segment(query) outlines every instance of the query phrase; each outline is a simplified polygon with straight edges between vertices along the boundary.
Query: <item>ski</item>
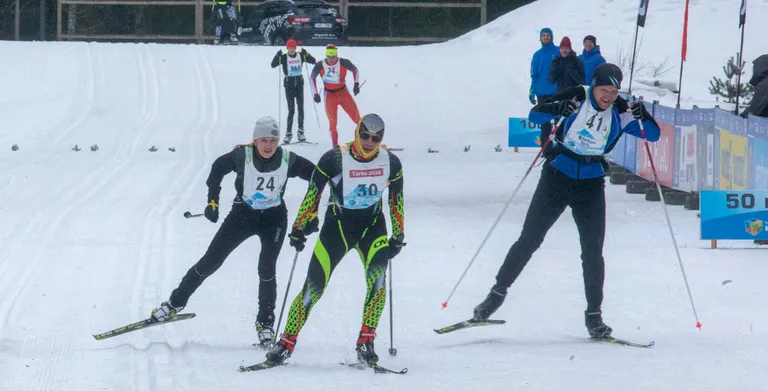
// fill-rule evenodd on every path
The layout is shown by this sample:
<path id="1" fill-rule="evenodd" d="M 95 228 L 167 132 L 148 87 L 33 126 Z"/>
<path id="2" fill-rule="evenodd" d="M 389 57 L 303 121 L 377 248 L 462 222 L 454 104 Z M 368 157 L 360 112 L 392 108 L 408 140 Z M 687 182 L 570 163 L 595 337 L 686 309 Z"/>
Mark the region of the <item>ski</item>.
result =
<path id="1" fill-rule="evenodd" d="M 289 145 L 293 146 L 298 145 L 318 145 L 318 143 L 317 142 L 303 141 L 299 141 L 295 142 L 284 143 L 281 145 Z"/>
<path id="2" fill-rule="evenodd" d="M 349 367 L 358 369 L 363 370 L 367 368 L 372 368 L 375 373 L 392 374 L 406 374 L 408 370 L 407 368 L 403 368 L 402 370 L 398 371 L 386 368 L 381 366 L 377 364 L 371 364 L 365 365 L 367 364 L 357 361 L 359 362 L 340 362 L 341 365 L 344 365 Z"/>
<path id="3" fill-rule="evenodd" d="M 248 366 L 240 366 L 239 369 L 240 373 L 245 372 L 258 371 L 272 368 L 283 365 L 286 365 L 286 363 L 273 363 L 267 360 L 263 362 L 256 364 Z"/>
<path id="4" fill-rule="evenodd" d="M 124 334 L 130 332 L 145 328 L 151 327 L 167 323 L 194 318 L 197 314 L 193 313 L 186 313 L 184 314 L 175 315 L 164 321 L 154 321 L 151 317 L 132 324 L 131 324 L 118 328 L 99 334 L 95 334 L 93 335 L 96 340 L 101 340 Z"/>
<path id="5" fill-rule="evenodd" d="M 438 334 L 443 334 L 459 330 L 473 327 L 493 325 L 501 325 L 507 322 L 504 320 L 496 320 L 490 319 L 482 321 L 478 321 L 470 319 L 470 320 L 463 321 L 449 326 L 438 329 L 433 330 Z"/>
<path id="6" fill-rule="evenodd" d="M 621 345 L 634 347 L 645 348 L 649 348 L 655 345 L 655 341 L 650 341 L 652 342 L 646 344 L 642 343 L 637 343 L 611 337 L 600 337 L 598 338 L 590 338 L 593 340 L 601 342 L 606 342 Z"/>

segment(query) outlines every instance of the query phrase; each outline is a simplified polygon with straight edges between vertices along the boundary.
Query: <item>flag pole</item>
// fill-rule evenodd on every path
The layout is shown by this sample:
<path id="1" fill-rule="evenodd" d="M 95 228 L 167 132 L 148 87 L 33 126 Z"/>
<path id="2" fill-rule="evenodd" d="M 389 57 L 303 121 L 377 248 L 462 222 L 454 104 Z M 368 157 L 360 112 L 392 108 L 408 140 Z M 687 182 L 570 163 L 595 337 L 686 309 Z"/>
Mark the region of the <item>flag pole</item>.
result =
<path id="1" fill-rule="evenodd" d="M 739 73 L 737 77 L 737 88 L 736 105 L 735 114 L 738 115 L 739 105 L 739 101 L 741 90 L 741 82 L 740 84 L 741 76 L 742 72 L 743 74 L 742 64 L 744 39 L 744 35 L 745 25 L 742 25 L 741 30 L 741 41 L 739 54 L 737 62 L 739 66 Z"/>
<path id="2" fill-rule="evenodd" d="M 686 59 L 687 49 L 687 34 L 688 20 L 689 0 L 686 0 L 684 19 L 683 40 L 682 44 L 681 61 L 679 80 L 678 96 L 676 108 L 680 108 L 681 95 L 682 87 L 682 82 L 684 63 Z"/>
<path id="3" fill-rule="evenodd" d="M 633 51 L 632 56 L 631 67 L 629 85 L 629 90 L 628 92 L 629 96 L 632 96 L 632 83 L 635 63 L 636 53 L 636 47 L 638 35 L 639 28 L 639 24 L 636 24 L 636 28 L 633 46 Z"/>

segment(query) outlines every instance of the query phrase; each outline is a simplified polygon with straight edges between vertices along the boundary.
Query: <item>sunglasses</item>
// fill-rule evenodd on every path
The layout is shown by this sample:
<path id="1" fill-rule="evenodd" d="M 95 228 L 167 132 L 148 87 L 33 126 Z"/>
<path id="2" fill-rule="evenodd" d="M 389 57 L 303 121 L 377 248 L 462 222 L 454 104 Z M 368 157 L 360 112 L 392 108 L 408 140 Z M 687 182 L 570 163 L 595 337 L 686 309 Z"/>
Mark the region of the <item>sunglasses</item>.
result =
<path id="1" fill-rule="evenodd" d="M 366 132 L 360 132 L 360 137 L 362 140 L 366 140 L 371 139 L 373 142 L 378 143 L 382 141 L 382 136 L 377 136 L 379 135 L 372 136 Z"/>

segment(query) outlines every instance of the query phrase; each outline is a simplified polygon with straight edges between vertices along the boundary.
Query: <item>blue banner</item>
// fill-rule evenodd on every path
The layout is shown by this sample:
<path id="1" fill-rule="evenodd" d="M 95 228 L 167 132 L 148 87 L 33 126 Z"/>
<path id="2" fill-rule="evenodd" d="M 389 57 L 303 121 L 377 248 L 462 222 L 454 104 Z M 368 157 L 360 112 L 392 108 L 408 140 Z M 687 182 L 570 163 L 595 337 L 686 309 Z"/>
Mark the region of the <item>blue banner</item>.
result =
<path id="1" fill-rule="evenodd" d="M 540 138 L 541 134 L 541 125 L 535 124 L 526 117 L 522 118 L 518 118 L 510 117 L 508 124 L 508 147 L 541 147 L 541 142 Z"/>
<path id="2" fill-rule="evenodd" d="M 768 190 L 760 191 L 729 191 L 707 190 L 700 193 L 701 239 L 708 240 L 728 239 L 737 240 L 744 239 L 749 240 L 768 239 Z"/>

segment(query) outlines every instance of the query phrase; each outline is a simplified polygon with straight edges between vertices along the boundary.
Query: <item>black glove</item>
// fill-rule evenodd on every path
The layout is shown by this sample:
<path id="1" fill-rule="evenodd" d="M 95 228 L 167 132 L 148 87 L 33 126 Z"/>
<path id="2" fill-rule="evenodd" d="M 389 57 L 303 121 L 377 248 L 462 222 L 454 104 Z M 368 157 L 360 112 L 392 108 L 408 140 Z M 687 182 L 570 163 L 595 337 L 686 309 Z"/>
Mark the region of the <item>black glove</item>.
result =
<path id="1" fill-rule="evenodd" d="M 204 214 L 207 219 L 215 224 L 218 220 L 219 216 L 219 207 L 218 203 L 214 200 L 211 200 L 206 207 L 204 211 Z"/>
<path id="2" fill-rule="evenodd" d="M 310 219 L 303 229 L 293 228 L 289 236 L 289 242 L 290 246 L 294 247 L 299 252 L 303 251 L 306 241 L 306 236 L 319 231 L 319 220 L 317 217 L 317 213 L 315 213 L 310 216 Z"/>
<path id="3" fill-rule="evenodd" d="M 316 103 L 320 103 L 321 101 L 320 95 L 317 93 L 315 94 L 314 95 L 314 100 Z"/>
<path id="4" fill-rule="evenodd" d="M 306 56 L 307 54 L 307 52 L 305 48 L 302 48 L 300 52 L 303 56 Z"/>
<path id="5" fill-rule="evenodd" d="M 305 247 L 306 237 L 303 231 L 299 229 L 294 227 L 291 232 L 289 236 L 289 242 L 290 246 L 294 247 L 299 252 L 303 251 L 304 247 Z"/>
<path id="6" fill-rule="evenodd" d="M 566 117 L 572 114 L 577 108 L 576 103 L 572 100 L 566 100 L 564 101 L 556 101 L 551 103 L 551 114 L 555 116 L 561 116 Z"/>
<path id="7" fill-rule="evenodd" d="M 282 53 L 282 49 L 280 49 L 277 51 L 277 55 L 275 56 L 282 56 L 283 52 Z"/>
<path id="8" fill-rule="evenodd" d="M 400 234 L 396 237 L 394 236 L 390 238 L 388 242 L 389 248 L 389 258 L 391 259 L 398 255 L 402 248 L 407 244 L 403 242 L 404 238 L 404 234 Z"/>
<path id="9" fill-rule="evenodd" d="M 358 82 L 356 82 L 354 83 L 353 92 L 355 96 L 360 93 L 360 86 Z"/>
<path id="10" fill-rule="evenodd" d="M 643 103 L 640 101 L 634 101 L 630 107 L 630 111 L 635 119 L 643 121 L 649 119 L 650 119 L 650 115 L 645 108 Z"/>

